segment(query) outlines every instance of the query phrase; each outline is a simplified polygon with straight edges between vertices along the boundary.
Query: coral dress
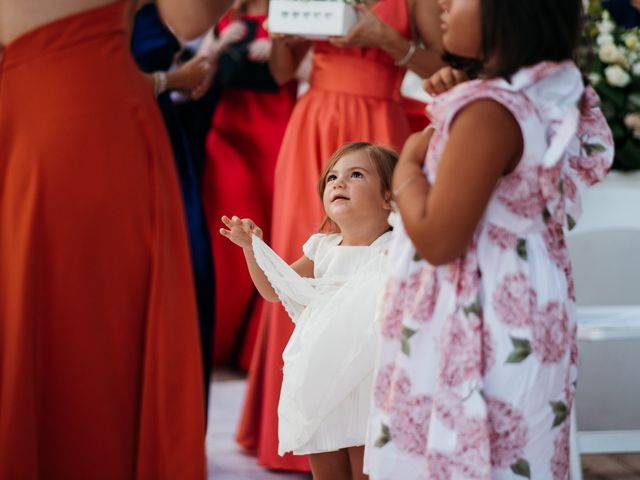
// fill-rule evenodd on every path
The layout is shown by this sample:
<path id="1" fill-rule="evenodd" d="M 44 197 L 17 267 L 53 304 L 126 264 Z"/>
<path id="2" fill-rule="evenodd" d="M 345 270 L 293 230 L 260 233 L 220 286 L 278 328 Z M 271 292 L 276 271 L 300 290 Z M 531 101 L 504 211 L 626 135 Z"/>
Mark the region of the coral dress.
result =
<path id="1" fill-rule="evenodd" d="M 435 268 L 419 258 L 402 225 L 395 226 L 389 254 L 390 275 L 385 296 L 381 342 L 365 463 L 373 480 L 530 479 L 567 479 L 569 421 L 575 387 L 577 354 L 575 310 L 571 269 L 562 228 L 572 226 L 580 214 L 580 191 L 604 177 L 614 158 L 611 132 L 597 105 L 598 97 L 590 87 L 585 89 L 579 71 L 572 62 L 539 64 L 519 71 L 509 82 L 501 79 L 468 82 L 438 97 L 430 109 L 436 130 L 428 152 L 425 167 L 430 183 L 437 183 L 438 163 L 448 136 L 449 127 L 457 112 L 475 100 L 491 98 L 512 112 L 523 133 L 524 156 L 514 171 L 499 180 L 467 251 L 453 263 Z"/>
<path id="2" fill-rule="evenodd" d="M 310 89 L 297 103 L 286 131 L 276 167 L 272 243 L 273 248 L 288 264 L 300 257 L 300 249 L 309 236 L 319 228 L 323 215 L 321 203 L 317 193 L 317 181 L 321 171 L 333 152 L 348 141 L 366 141 L 389 145 L 399 149 L 410 132 L 406 114 L 401 101 L 400 88 L 405 70 L 394 65 L 393 59 L 379 49 L 369 48 L 340 49 L 325 42 L 315 42 L 314 47 L 314 61 Z M 238 442 L 244 447 L 257 450 L 259 463 L 269 468 L 307 470 L 308 465 L 305 457 L 277 456 L 277 407 L 282 379 L 282 353 L 294 327 L 282 307 L 276 304 L 267 306 L 262 317 L 249 377 L 247 394 L 237 437 Z M 411 37 L 405 0 L 383 0 L 374 6 L 375 13 L 407 38 Z"/>
<path id="3" fill-rule="evenodd" d="M 212 352 L 214 312 L 214 298 L 212 294 L 214 278 L 214 272 L 209 233 L 201 198 L 199 183 L 196 177 L 196 162 L 187 132 L 182 123 L 172 100 L 170 91 L 164 91 L 157 99 L 173 149 L 178 178 L 180 183 L 189 239 L 199 318 L 205 394 L 207 398 L 212 362 Z M 132 53 L 141 70 L 147 73 L 169 70 L 180 47 L 179 41 L 166 26 L 161 18 L 156 3 L 148 3 L 138 10 L 135 16 L 131 42 Z"/>
<path id="4" fill-rule="evenodd" d="M 121 1 L 57 20 L 26 33 L 6 46 L 0 69 L 0 479 L 203 479 L 205 475 L 203 386 L 196 308 L 183 208 L 169 141 L 152 90 L 131 57 L 127 24 L 129 4 Z"/>
<path id="5" fill-rule="evenodd" d="M 280 145 L 296 99 L 296 83 L 291 82 L 278 89 L 276 83 L 265 78 L 265 91 L 257 90 L 259 84 L 249 88 L 234 86 L 223 87 L 220 100 L 213 115 L 211 129 L 206 140 L 207 157 L 205 163 L 202 182 L 203 199 L 212 237 L 211 242 L 215 263 L 216 324 L 214 338 L 214 363 L 219 364 L 239 361 L 241 367 L 248 369 L 259 323 L 258 296 L 247 270 L 242 250 L 235 247 L 217 232 L 222 225 L 220 219 L 222 215 L 234 215 L 252 218 L 265 232 L 265 240 L 269 241 L 273 199 L 274 171 Z M 266 15 L 242 16 L 243 21 L 255 28 L 254 40 L 269 37 L 263 26 Z M 226 15 L 217 25 L 221 32 L 231 23 Z M 245 75 L 252 70 L 256 75 L 261 66 L 254 63 L 253 70 L 245 69 Z M 267 65 L 263 64 L 264 75 L 270 78 Z M 235 82 L 251 80 L 239 77 Z M 273 92 L 268 90 L 273 85 Z"/>

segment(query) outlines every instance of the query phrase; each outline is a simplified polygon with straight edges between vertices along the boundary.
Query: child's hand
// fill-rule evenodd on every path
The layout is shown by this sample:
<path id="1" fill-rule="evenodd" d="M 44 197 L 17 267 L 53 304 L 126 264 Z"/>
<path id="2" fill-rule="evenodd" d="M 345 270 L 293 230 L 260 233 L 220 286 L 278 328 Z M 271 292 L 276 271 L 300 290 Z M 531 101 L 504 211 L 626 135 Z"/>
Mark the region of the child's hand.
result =
<path id="1" fill-rule="evenodd" d="M 247 218 L 241 219 L 236 216 L 229 218 L 225 215 L 221 219 L 228 229 L 220 228 L 219 233 L 244 249 L 251 249 L 252 245 L 251 235 L 255 235 L 262 239 L 263 235 L 262 231 L 251 219 Z"/>
<path id="2" fill-rule="evenodd" d="M 425 160 L 427 149 L 433 134 L 433 128 L 427 127 L 425 130 L 411 134 L 405 142 L 399 158 L 399 164 L 416 164 L 421 167 Z"/>
<path id="3" fill-rule="evenodd" d="M 460 70 L 454 69 L 448 66 L 446 66 L 436 72 L 424 81 L 423 87 L 428 94 L 435 96 L 450 90 L 458 84 L 468 80 L 464 72 Z"/>

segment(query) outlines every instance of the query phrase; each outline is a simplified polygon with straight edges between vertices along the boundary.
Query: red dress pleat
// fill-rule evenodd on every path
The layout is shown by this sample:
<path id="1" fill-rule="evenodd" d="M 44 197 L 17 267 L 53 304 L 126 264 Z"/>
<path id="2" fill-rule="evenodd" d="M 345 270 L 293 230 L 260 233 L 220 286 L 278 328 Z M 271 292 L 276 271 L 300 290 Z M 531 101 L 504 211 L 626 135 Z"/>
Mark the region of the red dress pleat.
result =
<path id="1" fill-rule="evenodd" d="M 205 477 L 203 388 L 197 321 L 185 222 L 171 149 L 151 89 L 130 57 L 126 24 L 128 2 L 118 2 L 47 24 L 23 35 L 6 47 L 0 71 L 0 478 L 28 480 L 201 479 Z"/>

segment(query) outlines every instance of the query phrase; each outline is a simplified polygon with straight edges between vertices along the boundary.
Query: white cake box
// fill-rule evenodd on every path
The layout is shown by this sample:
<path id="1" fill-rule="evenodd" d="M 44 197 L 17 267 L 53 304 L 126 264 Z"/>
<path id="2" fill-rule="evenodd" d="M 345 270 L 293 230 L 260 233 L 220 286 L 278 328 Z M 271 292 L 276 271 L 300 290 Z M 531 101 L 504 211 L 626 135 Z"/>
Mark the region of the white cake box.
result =
<path id="1" fill-rule="evenodd" d="M 358 22 L 357 14 L 350 3 L 347 3 L 343 0 L 270 0 L 269 7 L 268 28 L 271 33 L 298 35 L 308 38 L 326 38 L 332 36 L 341 36 L 347 34 L 352 27 Z"/>

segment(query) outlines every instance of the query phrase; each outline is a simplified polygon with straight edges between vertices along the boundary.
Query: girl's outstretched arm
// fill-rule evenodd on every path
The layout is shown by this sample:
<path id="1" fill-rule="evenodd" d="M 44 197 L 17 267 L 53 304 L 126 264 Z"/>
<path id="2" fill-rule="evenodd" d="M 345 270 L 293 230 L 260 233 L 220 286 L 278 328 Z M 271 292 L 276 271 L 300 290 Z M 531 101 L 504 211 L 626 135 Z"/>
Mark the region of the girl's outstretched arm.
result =
<path id="1" fill-rule="evenodd" d="M 410 138 L 403 149 L 394 177 L 393 185 L 397 204 L 407 232 L 420 255 L 433 265 L 440 265 L 452 262 L 464 252 L 470 242 L 499 179 L 517 166 L 523 151 L 523 140 L 519 125 L 511 113 L 498 103 L 488 99 L 482 99 L 474 102 L 463 109 L 454 120 L 450 128 L 448 140 L 440 160 L 436 183 L 431 187 L 422 174 L 422 164 L 431 134 L 423 132 Z"/>
<path id="2" fill-rule="evenodd" d="M 218 231 L 231 241 L 242 248 L 251 278 L 257 290 L 264 299 L 270 302 L 280 302 L 279 298 L 265 274 L 256 262 L 253 250 L 251 236 L 255 235 L 262 239 L 263 235 L 262 231 L 252 220 L 247 218 L 241 219 L 236 216 L 230 218 L 223 216 L 222 221 L 228 229 L 222 228 Z M 306 277 L 313 277 L 313 262 L 304 255 L 289 266 L 301 276 Z"/>

